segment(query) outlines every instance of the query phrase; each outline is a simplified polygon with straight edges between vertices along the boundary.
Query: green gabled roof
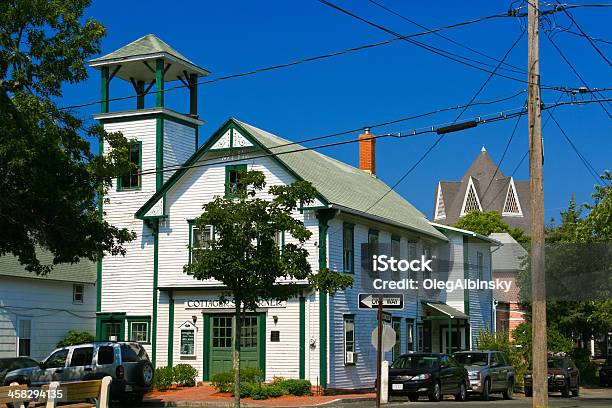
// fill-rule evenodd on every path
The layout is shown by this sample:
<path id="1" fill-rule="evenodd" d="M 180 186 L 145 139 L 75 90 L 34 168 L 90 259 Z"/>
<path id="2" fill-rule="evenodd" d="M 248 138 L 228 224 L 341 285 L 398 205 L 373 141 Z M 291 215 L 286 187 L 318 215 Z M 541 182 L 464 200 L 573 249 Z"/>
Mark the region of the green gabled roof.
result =
<path id="1" fill-rule="evenodd" d="M 311 182 L 319 194 L 330 205 L 351 210 L 366 217 L 370 216 L 446 241 L 446 237 L 430 224 L 426 217 L 401 196 L 394 191 L 389 192 L 390 187 L 379 179 L 363 171 L 310 149 L 302 150 L 302 146 L 246 123 L 231 118 L 221 127 L 219 131 L 186 162 L 185 167 L 195 163 L 208 150 L 216 136 L 231 123 L 235 125 L 266 151 L 274 153 L 274 158 L 299 178 Z M 187 170 L 182 168 L 174 174 L 150 200 L 136 212 L 136 217 L 142 217 Z M 294 150 L 300 151 L 292 153 L 286 153 Z"/>
<path id="2" fill-rule="evenodd" d="M 50 273 L 44 276 L 38 275 L 36 273 L 27 271 L 24 266 L 20 264 L 18 258 L 12 255 L 0 256 L 0 276 L 5 276 L 46 280 L 85 283 L 92 284 L 96 282 L 96 275 L 97 269 L 95 263 L 85 259 L 75 264 L 61 264 L 55 265 Z M 53 256 L 50 252 L 42 250 L 37 250 L 37 257 L 42 264 L 47 265 L 52 264 Z"/>
<path id="3" fill-rule="evenodd" d="M 137 56 L 142 56 L 151 54 L 166 53 L 191 64 L 193 63 L 154 34 L 148 34 L 108 54 L 91 60 L 90 62 L 100 62 Z"/>

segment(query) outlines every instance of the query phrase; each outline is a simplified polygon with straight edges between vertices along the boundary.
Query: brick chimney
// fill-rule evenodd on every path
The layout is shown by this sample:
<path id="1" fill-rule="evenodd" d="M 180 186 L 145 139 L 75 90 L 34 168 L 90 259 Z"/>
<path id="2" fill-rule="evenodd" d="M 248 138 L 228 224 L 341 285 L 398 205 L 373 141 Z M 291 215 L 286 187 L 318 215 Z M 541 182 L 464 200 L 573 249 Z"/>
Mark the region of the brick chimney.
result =
<path id="1" fill-rule="evenodd" d="M 359 165 L 360 169 L 369 173 L 374 176 L 376 175 L 376 140 L 370 132 L 370 128 L 364 128 L 365 133 L 359 135 Z"/>

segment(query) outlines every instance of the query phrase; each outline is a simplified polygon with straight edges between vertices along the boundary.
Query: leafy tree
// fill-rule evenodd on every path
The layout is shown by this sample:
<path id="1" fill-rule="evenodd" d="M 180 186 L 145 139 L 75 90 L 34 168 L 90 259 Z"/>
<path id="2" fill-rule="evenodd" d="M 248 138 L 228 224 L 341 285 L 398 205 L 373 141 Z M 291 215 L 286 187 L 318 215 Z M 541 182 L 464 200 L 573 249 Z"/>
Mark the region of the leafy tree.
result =
<path id="1" fill-rule="evenodd" d="M 472 231 L 483 235 L 488 236 L 492 233 L 497 233 L 504 232 L 508 233 L 520 244 L 527 244 L 530 242 L 530 238 L 519 228 L 510 228 L 503 220 L 500 214 L 496 211 L 483 212 L 477 211 L 471 211 L 460 219 L 455 226 L 464 229 Z"/>
<path id="2" fill-rule="evenodd" d="M 532 359 L 532 324 L 529 322 L 519 324 L 512 332 L 515 345 L 520 345 L 520 351 L 526 361 L 531 365 Z M 554 327 L 548 326 L 547 331 L 547 344 L 549 352 L 561 352 L 570 353 L 574 348 L 574 344 L 571 339 L 570 339 Z"/>
<path id="3" fill-rule="evenodd" d="M 2 2 L 0 17 L 0 173 L 2 177 L 0 190 L 0 255 L 14 254 L 29 272 L 46 273 L 52 269 L 52 265 L 42 265 L 37 258 L 35 249 L 40 246 L 54 254 L 53 263 L 78 262 L 80 258 L 97 259 L 106 251 L 113 254 L 124 253 L 123 244 L 135 237 L 130 231 L 116 228 L 101 220 L 97 207 L 97 193 L 109 187 L 113 178 L 128 171 L 127 142 L 120 134 L 106 134 L 99 126 L 87 127 L 82 119 L 56 105 L 55 100 L 62 98 L 62 85 L 82 81 L 87 75 L 84 60 L 100 51 L 100 39 L 105 33 L 105 28 L 93 19 L 82 20 L 83 11 L 90 3 L 86 0 L 16 0 Z M 112 151 L 108 158 L 93 154 L 86 138 L 98 138 L 111 147 Z"/>
<path id="4" fill-rule="evenodd" d="M 235 374 L 234 388 L 235 406 L 240 406 L 240 367 L 241 325 L 247 310 L 255 310 L 260 300 L 286 300 L 299 294 L 302 287 L 295 282 L 308 282 L 313 289 L 334 292 L 352 285 L 352 278 L 348 275 L 336 273 L 326 269 L 314 275 L 308 260 L 308 253 L 303 246 L 312 234 L 295 215 L 300 203 L 311 203 L 315 196 L 315 190 L 309 182 L 297 181 L 289 185 L 272 186 L 267 190 L 272 199 L 259 198 L 257 193 L 262 191 L 266 185 L 263 174 L 257 171 L 239 172 L 237 186 L 226 186 L 231 196 L 218 197 L 203 206 L 204 213 L 195 220 L 195 226 L 201 230 L 211 225 L 215 233 L 204 249 L 192 248 L 194 261 L 184 267 L 184 272 L 202 280 L 212 279 L 222 282 L 235 303 L 236 326 L 234 333 L 233 365 Z M 278 232 L 284 232 L 289 241 L 281 246 L 275 239 Z"/>
<path id="5" fill-rule="evenodd" d="M 586 342 L 605 334 L 612 328 L 612 308 L 610 278 L 610 256 L 609 243 L 612 237 L 610 225 L 612 221 L 612 187 L 608 184 L 612 177 L 608 171 L 602 177 L 606 185 L 597 187 L 593 195 L 594 203 L 577 206 L 572 194 L 567 211 L 562 211 L 559 225 L 552 225 L 547 228 L 546 243 L 547 315 L 548 324 L 570 338 Z M 529 267 L 519 275 L 518 283 L 521 290 L 521 297 L 528 303 L 531 287 Z M 582 216 L 584 210 L 589 212 Z"/>
<path id="6" fill-rule="evenodd" d="M 57 343 L 57 347 L 63 347 L 85 343 L 87 343 L 95 341 L 95 336 L 88 332 L 79 332 L 75 330 L 69 330 L 69 331 L 65 338 Z"/>

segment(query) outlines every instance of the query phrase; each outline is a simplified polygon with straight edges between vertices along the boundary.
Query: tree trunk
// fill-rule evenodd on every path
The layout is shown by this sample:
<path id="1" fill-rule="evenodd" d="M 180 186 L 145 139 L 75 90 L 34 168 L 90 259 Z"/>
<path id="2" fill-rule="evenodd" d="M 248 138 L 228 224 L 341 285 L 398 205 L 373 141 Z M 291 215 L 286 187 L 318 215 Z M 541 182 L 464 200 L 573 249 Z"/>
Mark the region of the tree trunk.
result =
<path id="1" fill-rule="evenodd" d="M 234 408 L 240 408 L 240 354 L 241 332 L 242 321 L 241 316 L 241 301 L 237 298 L 235 298 L 235 324 L 234 341 L 233 364 L 233 368 L 235 372 L 234 385 Z"/>

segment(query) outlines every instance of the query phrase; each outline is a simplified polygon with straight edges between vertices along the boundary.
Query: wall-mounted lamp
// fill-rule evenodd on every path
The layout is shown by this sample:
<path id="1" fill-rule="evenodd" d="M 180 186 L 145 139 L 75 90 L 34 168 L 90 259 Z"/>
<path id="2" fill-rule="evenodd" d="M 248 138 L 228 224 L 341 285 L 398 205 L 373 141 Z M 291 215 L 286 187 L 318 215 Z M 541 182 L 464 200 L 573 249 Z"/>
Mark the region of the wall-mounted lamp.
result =
<path id="1" fill-rule="evenodd" d="M 279 316 L 275 315 L 273 317 L 274 324 L 276 325 L 278 321 L 278 317 Z"/>
<path id="2" fill-rule="evenodd" d="M 195 315 L 193 315 L 192 318 L 193 323 L 195 324 L 197 321 L 197 316 Z"/>

